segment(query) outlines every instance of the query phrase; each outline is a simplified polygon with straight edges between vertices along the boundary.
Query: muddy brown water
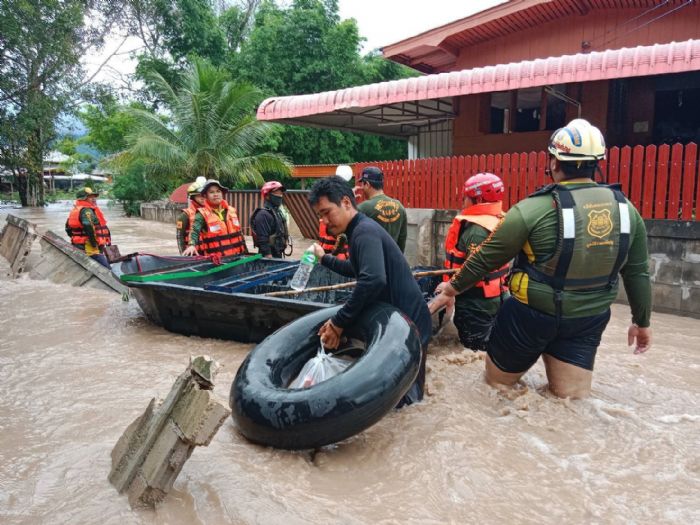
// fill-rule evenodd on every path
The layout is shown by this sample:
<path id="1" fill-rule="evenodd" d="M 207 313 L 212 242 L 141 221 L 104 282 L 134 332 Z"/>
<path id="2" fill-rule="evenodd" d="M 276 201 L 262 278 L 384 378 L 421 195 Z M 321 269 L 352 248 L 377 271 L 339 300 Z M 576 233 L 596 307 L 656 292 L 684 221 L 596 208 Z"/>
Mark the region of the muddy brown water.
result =
<path id="1" fill-rule="evenodd" d="M 35 281 L 26 276 L 16 281 L 0 280 L 0 523 L 145 524 L 478 523 L 699 523 L 700 515 L 700 321 L 661 314 L 653 316 L 654 348 L 638 357 L 624 344 L 629 308 L 616 304 L 597 359 L 592 398 L 584 401 L 561 401 L 545 395 L 543 366 L 537 365 L 526 377 L 519 395 L 501 395 L 483 383 L 483 360 L 446 341 L 433 344 L 428 359 L 428 395 L 422 404 L 392 413 L 361 435 L 314 453 L 291 453 L 248 444 L 228 419 L 209 447 L 196 449 L 165 502 L 154 511 L 134 511 L 107 481 L 112 447 L 127 425 L 143 411 L 152 396 L 164 397 L 192 353 L 209 353 L 224 365 L 214 390 L 226 400 L 234 374 L 252 345 L 174 335 L 148 322 L 135 301 L 123 302 L 118 294 Z M 173 228 L 169 225 L 121 217 L 118 209 L 105 209 L 115 240 L 124 252 L 176 253 Z M 1 222 L 11 212 L 61 233 L 69 205 L 60 204 L 41 210 L 0 209 Z"/>

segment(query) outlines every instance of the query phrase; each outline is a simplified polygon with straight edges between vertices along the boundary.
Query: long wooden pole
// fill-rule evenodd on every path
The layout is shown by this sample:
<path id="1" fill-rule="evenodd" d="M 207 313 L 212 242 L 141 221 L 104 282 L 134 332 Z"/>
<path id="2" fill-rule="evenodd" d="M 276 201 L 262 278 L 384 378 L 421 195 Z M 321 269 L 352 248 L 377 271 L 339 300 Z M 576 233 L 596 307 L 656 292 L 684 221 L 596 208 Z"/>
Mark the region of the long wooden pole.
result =
<path id="1" fill-rule="evenodd" d="M 276 292 L 271 292 L 261 295 L 275 297 L 291 296 L 306 293 L 328 291 L 353 287 L 357 284 L 357 281 L 350 281 L 350 282 L 324 286 L 308 288 L 301 290 L 288 290 Z M 456 273 L 459 269 L 442 269 L 440 270 L 436 270 L 417 272 L 412 275 L 416 278 L 443 275 L 448 275 Z"/>

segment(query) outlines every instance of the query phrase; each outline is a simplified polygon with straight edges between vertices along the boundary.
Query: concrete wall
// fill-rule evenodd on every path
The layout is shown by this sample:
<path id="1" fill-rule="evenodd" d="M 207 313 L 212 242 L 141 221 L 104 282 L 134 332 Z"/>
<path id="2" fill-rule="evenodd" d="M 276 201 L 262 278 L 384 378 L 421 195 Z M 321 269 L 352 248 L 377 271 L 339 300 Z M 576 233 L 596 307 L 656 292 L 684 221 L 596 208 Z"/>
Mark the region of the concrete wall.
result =
<path id="1" fill-rule="evenodd" d="M 151 220 L 168 223 L 175 224 L 180 213 L 188 205 L 184 203 L 175 203 L 168 201 L 155 201 L 153 202 L 142 203 L 140 207 L 140 214 L 143 219 Z"/>
<path id="2" fill-rule="evenodd" d="M 650 261 L 650 273 L 653 285 L 653 302 L 655 311 L 670 313 L 685 316 L 700 318 L 700 223 L 662 220 L 646 220 Z M 627 302 L 623 288 L 618 296 L 621 302 Z"/>
<path id="3" fill-rule="evenodd" d="M 647 220 L 648 239 L 654 310 L 679 315 L 700 318 L 700 223 L 662 220 Z M 442 265 L 444 261 L 444 240 L 456 211 L 444 210 L 408 209 L 407 213 L 409 224 L 406 255 L 411 265 Z M 618 301 L 627 303 L 624 289 L 621 285 Z"/>

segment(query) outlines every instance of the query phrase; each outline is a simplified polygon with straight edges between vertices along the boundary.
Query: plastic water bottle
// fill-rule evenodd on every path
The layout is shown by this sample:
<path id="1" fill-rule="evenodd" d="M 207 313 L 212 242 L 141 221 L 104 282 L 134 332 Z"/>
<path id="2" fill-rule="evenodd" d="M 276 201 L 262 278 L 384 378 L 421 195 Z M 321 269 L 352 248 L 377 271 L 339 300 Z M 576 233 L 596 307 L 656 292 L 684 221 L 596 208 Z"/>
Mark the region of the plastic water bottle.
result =
<path id="1" fill-rule="evenodd" d="M 314 251 L 313 246 L 306 249 L 301 258 L 299 266 L 291 280 L 290 285 L 291 288 L 298 291 L 303 290 L 306 288 L 310 275 L 314 265 L 317 261 Z"/>

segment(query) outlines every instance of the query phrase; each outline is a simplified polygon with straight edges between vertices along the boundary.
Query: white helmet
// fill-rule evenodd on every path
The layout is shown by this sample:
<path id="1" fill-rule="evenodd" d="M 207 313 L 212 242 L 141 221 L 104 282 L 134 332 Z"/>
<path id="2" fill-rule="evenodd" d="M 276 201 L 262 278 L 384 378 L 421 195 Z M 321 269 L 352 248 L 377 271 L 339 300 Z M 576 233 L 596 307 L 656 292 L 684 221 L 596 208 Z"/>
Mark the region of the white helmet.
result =
<path id="1" fill-rule="evenodd" d="M 187 189 L 188 196 L 193 197 L 191 196 L 200 195 L 201 190 L 206 182 L 206 178 L 200 175 Z"/>
<path id="2" fill-rule="evenodd" d="M 550 154 L 560 161 L 570 162 L 571 161 L 597 161 L 605 159 L 606 149 L 604 137 L 598 128 L 590 124 L 587 120 L 578 118 L 571 121 L 564 127 L 559 129 L 553 133 L 549 141 L 548 150 Z"/>

